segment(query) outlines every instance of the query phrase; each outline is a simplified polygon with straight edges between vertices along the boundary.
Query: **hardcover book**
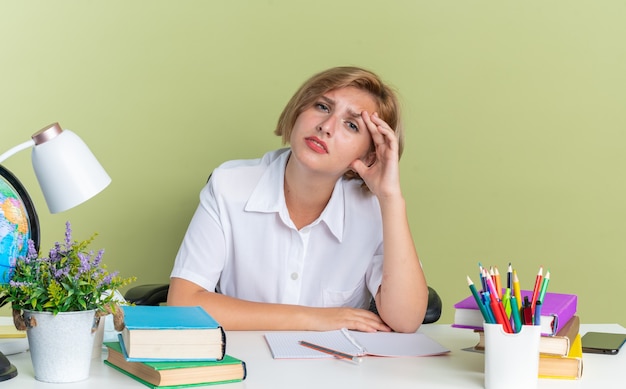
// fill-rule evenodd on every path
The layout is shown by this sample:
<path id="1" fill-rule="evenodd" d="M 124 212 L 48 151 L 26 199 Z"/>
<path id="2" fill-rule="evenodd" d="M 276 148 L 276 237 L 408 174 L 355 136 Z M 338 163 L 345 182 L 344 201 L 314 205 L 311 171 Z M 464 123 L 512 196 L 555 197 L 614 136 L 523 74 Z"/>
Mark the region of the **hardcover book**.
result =
<path id="1" fill-rule="evenodd" d="M 187 387 L 241 381 L 245 379 L 247 372 L 245 362 L 229 355 L 225 355 L 221 361 L 147 362 L 131 362 L 127 361 L 118 342 L 104 342 L 109 354 L 103 362 L 108 365 L 151 388 L 170 388 Z"/>
<path id="2" fill-rule="evenodd" d="M 564 325 L 577 313 L 577 295 L 573 294 L 557 293 L 547 292 L 542 303 L 541 320 L 542 334 L 552 336 L 556 334 L 562 325 Z M 478 307 L 474 297 L 471 295 L 454 304 L 455 312 L 454 321 L 452 326 L 460 328 L 483 329 L 483 317 Z M 521 292 L 523 299 L 525 296 L 532 297 L 532 291 L 525 290 Z"/>
<path id="3" fill-rule="evenodd" d="M 120 337 L 122 350 L 129 361 L 190 360 L 219 360 L 224 357 L 226 344 L 225 333 L 220 324 L 201 307 L 177 306 L 123 306 L 125 327 L 121 332 Z"/>
<path id="4" fill-rule="evenodd" d="M 539 378 L 568 379 L 578 379 L 582 377 L 583 368 L 582 347 L 581 337 L 579 333 L 572 343 L 567 356 L 550 355 L 546 354 L 540 354 L 539 361 Z"/>

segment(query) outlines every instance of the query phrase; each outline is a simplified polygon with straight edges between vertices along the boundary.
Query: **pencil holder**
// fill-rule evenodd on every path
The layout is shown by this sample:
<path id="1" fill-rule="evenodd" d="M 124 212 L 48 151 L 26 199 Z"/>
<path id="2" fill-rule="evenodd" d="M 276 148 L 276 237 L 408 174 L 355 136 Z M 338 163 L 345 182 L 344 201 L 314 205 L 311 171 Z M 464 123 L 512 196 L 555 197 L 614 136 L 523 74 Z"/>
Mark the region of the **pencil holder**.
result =
<path id="1" fill-rule="evenodd" d="M 537 387 L 538 381 L 539 347 L 541 332 L 541 325 L 524 325 L 520 332 L 512 334 L 504 331 L 502 325 L 484 323 L 485 347 L 485 366 L 484 371 L 485 375 L 484 382 L 486 389 L 516 388 L 531 389 Z"/>

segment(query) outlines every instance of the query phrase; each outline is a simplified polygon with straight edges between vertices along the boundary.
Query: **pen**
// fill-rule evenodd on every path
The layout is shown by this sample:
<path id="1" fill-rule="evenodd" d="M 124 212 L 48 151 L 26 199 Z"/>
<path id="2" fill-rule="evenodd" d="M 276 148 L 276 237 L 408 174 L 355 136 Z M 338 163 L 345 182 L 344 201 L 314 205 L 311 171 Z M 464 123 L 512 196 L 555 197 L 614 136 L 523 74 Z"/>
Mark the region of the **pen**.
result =
<path id="1" fill-rule="evenodd" d="M 550 271 L 548 270 L 543 280 L 541 288 L 538 299 L 536 299 L 542 303 L 544 302 L 544 298 L 547 290 L 548 284 L 550 280 Z"/>
<path id="2" fill-rule="evenodd" d="M 541 314 L 542 302 L 538 300 L 535 306 L 534 316 L 533 321 L 534 319 L 534 325 L 540 325 L 541 323 Z"/>
<path id="3" fill-rule="evenodd" d="M 360 357 L 350 354 L 331 349 L 321 346 L 305 341 L 299 341 L 299 344 L 303 346 L 331 355 L 337 358 L 346 360 L 350 361 L 354 363 L 360 363 Z"/>
<path id="4" fill-rule="evenodd" d="M 469 276 L 467 276 L 467 282 L 472 294 L 474 297 L 483 317 L 485 322 L 493 324 L 489 315 L 483 303 L 481 298 L 478 293 L 475 286 Z"/>
<path id="5" fill-rule="evenodd" d="M 528 325 L 532 325 L 533 323 L 531 304 L 528 298 L 528 296 L 525 296 L 522 311 L 522 316 L 523 324 Z"/>
<path id="6" fill-rule="evenodd" d="M 512 292 L 512 266 L 510 262 L 509 263 L 507 273 L 507 289 L 511 290 Z"/>

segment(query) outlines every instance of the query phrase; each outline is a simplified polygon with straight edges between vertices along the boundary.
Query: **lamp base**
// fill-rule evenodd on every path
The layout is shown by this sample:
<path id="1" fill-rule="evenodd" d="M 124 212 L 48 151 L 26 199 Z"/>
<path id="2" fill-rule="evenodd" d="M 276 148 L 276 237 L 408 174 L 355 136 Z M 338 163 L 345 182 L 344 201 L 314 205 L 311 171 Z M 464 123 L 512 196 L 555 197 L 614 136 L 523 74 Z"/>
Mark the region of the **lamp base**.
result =
<path id="1" fill-rule="evenodd" d="M 10 363 L 10 362 L 4 354 L 0 352 L 0 382 L 8 380 L 17 376 L 18 373 L 16 367 Z"/>

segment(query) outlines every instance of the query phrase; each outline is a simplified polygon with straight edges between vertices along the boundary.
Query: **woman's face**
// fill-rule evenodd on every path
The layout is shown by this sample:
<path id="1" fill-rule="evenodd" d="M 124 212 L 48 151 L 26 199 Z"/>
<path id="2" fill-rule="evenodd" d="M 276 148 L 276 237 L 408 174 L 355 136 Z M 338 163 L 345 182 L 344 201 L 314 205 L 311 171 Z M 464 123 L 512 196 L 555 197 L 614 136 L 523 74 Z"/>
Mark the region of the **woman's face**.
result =
<path id="1" fill-rule="evenodd" d="M 367 160 L 372 142 L 371 136 L 362 118 L 361 112 L 366 111 L 370 114 L 376 112 L 378 108 L 374 97 L 366 91 L 353 87 L 346 87 L 327 92 L 315 101 L 313 105 L 305 109 L 297 118 L 290 137 L 290 144 L 292 151 L 292 155 L 300 164 L 317 173 L 328 174 L 339 177 L 350 169 L 350 164 L 357 159 Z"/>

